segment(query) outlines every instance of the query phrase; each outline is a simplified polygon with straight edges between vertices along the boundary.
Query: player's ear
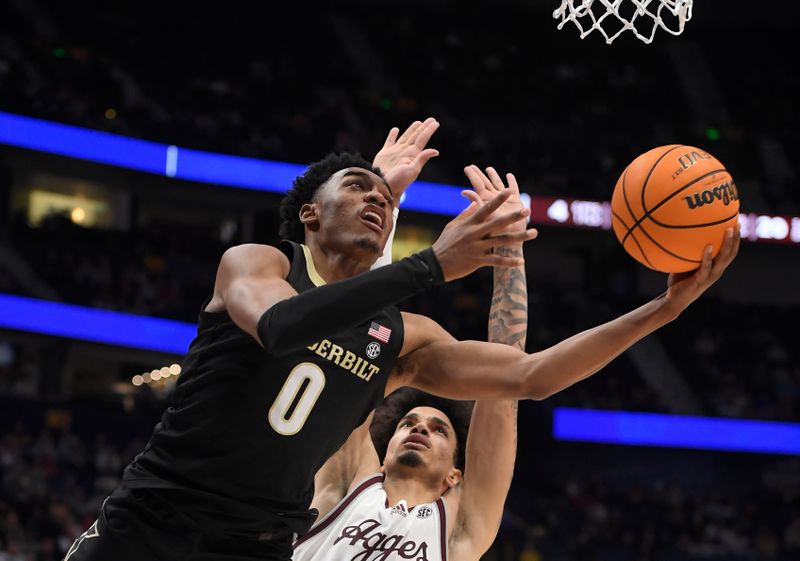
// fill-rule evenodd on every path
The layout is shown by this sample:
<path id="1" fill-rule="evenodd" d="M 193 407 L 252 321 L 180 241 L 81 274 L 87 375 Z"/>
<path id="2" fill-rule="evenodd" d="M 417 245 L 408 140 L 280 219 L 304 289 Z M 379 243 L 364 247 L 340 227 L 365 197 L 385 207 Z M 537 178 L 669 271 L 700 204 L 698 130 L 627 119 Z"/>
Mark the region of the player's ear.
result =
<path id="1" fill-rule="evenodd" d="M 449 488 L 452 488 L 456 486 L 461 483 L 463 476 L 462 471 L 454 467 L 450 471 L 445 479 L 445 481 Z"/>
<path id="2" fill-rule="evenodd" d="M 300 208 L 299 215 L 300 222 L 315 232 L 318 227 L 318 211 L 316 203 L 306 203 Z"/>

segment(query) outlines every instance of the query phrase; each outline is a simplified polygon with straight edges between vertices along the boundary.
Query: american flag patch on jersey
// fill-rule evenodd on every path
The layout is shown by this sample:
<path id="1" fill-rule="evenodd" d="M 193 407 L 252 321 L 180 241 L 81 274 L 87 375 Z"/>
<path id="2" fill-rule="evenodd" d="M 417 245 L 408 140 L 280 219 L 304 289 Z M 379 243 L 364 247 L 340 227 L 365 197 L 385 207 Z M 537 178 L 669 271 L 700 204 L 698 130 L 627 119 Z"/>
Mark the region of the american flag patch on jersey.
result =
<path id="1" fill-rule="evenodd" d="M 368 334 L 384 343 L 388 343 L 391 332 L 391 329 L 388 328 L 375 322 L 371 322 Z"/>

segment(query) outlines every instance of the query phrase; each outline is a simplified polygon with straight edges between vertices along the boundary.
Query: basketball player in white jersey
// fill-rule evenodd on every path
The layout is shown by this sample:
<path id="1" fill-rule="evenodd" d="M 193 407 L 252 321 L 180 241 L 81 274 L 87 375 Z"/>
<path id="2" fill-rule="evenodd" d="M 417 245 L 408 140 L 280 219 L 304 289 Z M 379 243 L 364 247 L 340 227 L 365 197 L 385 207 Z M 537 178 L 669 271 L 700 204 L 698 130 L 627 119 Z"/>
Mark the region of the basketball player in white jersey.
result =
<path id="1" fill-rule="evenodd" d="M 321 516 L 309 532 L 296 541 L 293 561 L 391 561 L 409 559 L 417 561 L 477 561 L 495 539 L 513 472 L 516 450 L 517 400 L 480 400 L 474 403 L 445 400 L 408 387 L 392 393 L 373 415 L 320 470 L 315 479 L 316 491 L 313 503 Z M 524 350 L 527 325 L 527 295 L 524 266 L 512 269 L 496 269 L 489 323 L 489 341 L 508 344 Z M 505 187 L 495 170 L 488 168 L 488 177 L 473 165 L 466 170 L 479 201 L 489 200 Z M 516 181 L 509 173 L 509 187 L 513 193 L 505 204 L 511 209 L 522 206 Z M 504 250 L 522 257 L 522 247 Z M 524 221 L 509 228 L 524 231 Z"/>

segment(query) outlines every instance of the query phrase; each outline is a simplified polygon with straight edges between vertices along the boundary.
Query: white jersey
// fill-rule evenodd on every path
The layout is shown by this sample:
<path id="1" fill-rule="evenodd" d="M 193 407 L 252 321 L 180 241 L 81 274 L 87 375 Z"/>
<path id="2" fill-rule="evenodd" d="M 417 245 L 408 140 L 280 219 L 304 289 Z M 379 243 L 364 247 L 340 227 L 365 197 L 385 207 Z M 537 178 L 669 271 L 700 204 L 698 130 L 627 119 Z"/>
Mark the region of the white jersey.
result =
<path id="1" fill-rule="evenodd" d="M 315 523 L 308 533 L 298 539 L 294 545 L 293 561 L 447 561 L 446 510 L 442 497 L 431 503 L 417 505 L 409 509 L 404 499 L 390 507 L 383 485 L 383 474 L 378 474 L 367 479 L 340 501 L 330 513 Z"/>

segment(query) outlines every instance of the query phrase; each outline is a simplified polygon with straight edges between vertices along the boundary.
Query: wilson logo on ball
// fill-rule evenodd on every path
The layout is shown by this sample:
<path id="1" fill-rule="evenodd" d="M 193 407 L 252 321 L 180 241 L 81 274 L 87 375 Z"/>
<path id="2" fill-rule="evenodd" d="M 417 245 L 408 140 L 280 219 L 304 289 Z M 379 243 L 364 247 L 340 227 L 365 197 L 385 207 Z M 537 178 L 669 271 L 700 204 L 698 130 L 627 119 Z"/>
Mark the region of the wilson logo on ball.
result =
<path id="1" fill-rule="evenodd" d="M 734 182 L 727 182 L 721 185 L 683 198 L 687 203 L 690 210 L 695 209 L 711 203 L 715 200 L 721 200 L 727 206 L 733 201 L 738 201 L 738 192 Z"/>

